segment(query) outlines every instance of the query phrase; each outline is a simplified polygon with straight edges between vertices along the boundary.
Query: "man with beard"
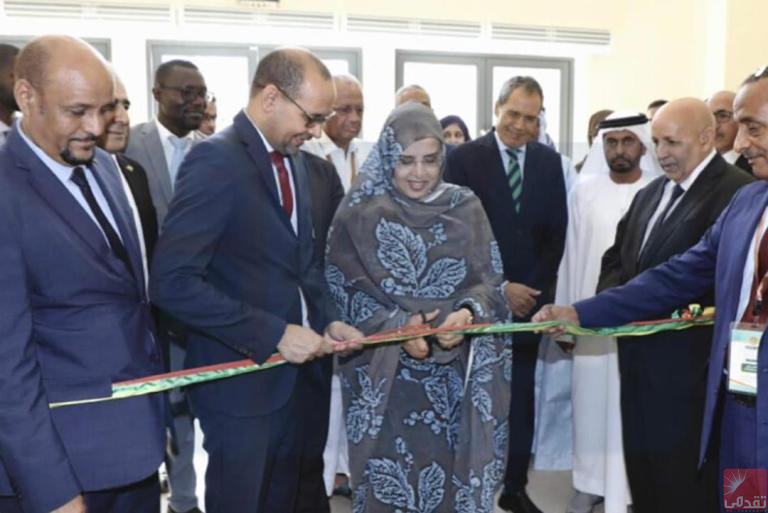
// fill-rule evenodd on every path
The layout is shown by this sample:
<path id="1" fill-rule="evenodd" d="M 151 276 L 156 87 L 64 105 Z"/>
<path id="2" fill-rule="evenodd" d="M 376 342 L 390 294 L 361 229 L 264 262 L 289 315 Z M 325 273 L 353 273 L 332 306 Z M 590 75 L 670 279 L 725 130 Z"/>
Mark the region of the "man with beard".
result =
<path id="1" fill-rule="evenodd" d="M 147 172 L 152 199 L 157 215 L 158 227 L 162 227 L 174 190 L 179 167 L 193 145 L 202 138 L 197 131 L 202 123 L 208 92 L 202 75 L 193 63 L 181 60 L 172 60 L 162 64 L 157 68 L 152 92 L 158 104 L 158 114 L 155 120 L 134 126 L 131 130 L 126 155 L 141 165 Z M 171 492 L 168 513 L 199 513 L 196 493 L 196 476 L 193 462 L 194 448 L 194 419 L 189 410 L 184 391 L 177 389 L 170 393 L 174 424 L 174 438 L 167 456 L 168 478 Z M 170 318 L 161 317 L 158 321 L 158 330 L 167 353 L 170 370 L 177 371 L 183 369 L 186 350 L 186 337 L 183 325 Z"/>
<path id="2" fill-rule="evenodd" d="M 313 431 L 326 428 L 308 421 L 307 411 L 320 407 L 312 402 L 313 367 L 302 364 L 346 346 L 335 341 L 361 337 L 360 331 L 338 321 L 314 247 L 308 169 L 300 145 L 317 135 L 331 113 L 335 94 L 331 76 L 322 61 L 306 50 L 286 48 L 272 52 L 259 61 L 247 106 L 235 118 L 232 125 L 195 146 L 180 169 L 177 189 L 153 259 L 152 298 L 158 306 L 190 327 L 187 366 L 195 367 L 249 358 L 262 364 L 277 350 L 291 365 L 199 385 L 190 390 L 191 403 L 204 431 L 209 462 L 206 474 L 206 510 L 210 513 L 294 512 L 301 463 L 308 446 L 316 441 Z M 323 489 L 318 472 L 316 489 Z"/>
<path id="3" fill-rule="evenodd" d="M 653 149 L 649 122 L 645 115 L 634 113 L 614 113 L 598 125 L 594 143 L 584 162 L 583 169 L 569 196 L 569 220 L 565 251 L 558 275 L 556 303 L 567 304 L 593 296 L 598 285 L 601 257 L 613 241 L 617 224 L 628 209 L 636 193 L 662 173 Z M 630 502 L 622 446 L 618 361 L 616 339 L 608 337 L 577 337 L 573 358 L 572 388 L 573 420 L 573 484 L 578 493 L 570 501 L 565 513 L 590 513 L 594 505 L 604 500 L 606 513 L 625 513 Z"/>
<path id="4" fill-rule="evenodd" d="M 14 46 L 7 44 L 0 44 L 0 142 L 4 141 L 13 121 L 13 116 L 19 109 L 13 94 L 14 78 L 14 65 L 19 49 Z"/>
<path id="5" fill-rule="evenodd" d="M 85 513 L 159 513 L 160 497 L 157 469 L 164 453 L 163 399 L 160 394 L 50 409 L 49 404 L 111 396 L 113 382 L 141 378 L 161 372 L 161 355 L 154 336 L 137 233 L 114 161 L 95 145 L 108 120 L 114 105 L 112 74 L 101 56 L 83 41 L 65 36 L 46 36 L 31 41 L 18 55 L 14 93 L 23 115 L 0 148 L 0 257 L 4 263 L 0 276 L 0 494 L 0 509 L 4 513 Z"/>
<path id="6" fill-rule="evenodd" d="M 706 512 L 717 511 L 717 462 L 707 458 L 699 469 L 699 444 L 705 400 L 707 372 L 713 330 L 709 327 L 696 327 L 681 332 L 673 331 L 635 338 L 620 338 L 618 343 L 623 440 L 628 480 L 636 513 L 661 513 L 687 511 Z M 689 249 L 707 232 L 739 188 L 752 181 L 750 176 L 726 162 L 714 149 L 715 120 L 706 104 L 698 99 L 686 98 L 670 102 L 659 109 L 652 122 L 652 134 L 660 164 L 666 175 L 655 180 L 636 195 L 627 213 L 620 221 L 613 246 L 603 256 L 599 285 L 600 290 L 625 284 L 639 274 Z M 635 299 L 632 306 L 615 298 L 622 289 L 577 303 L 595 305 L 590 309 L 579 309 L 579 318 L 586 319 L 586 326 L 622 324 L 627 321 L 649 319 L 642 313 L 652 309 L 654 318 L 669 317 L 673 310 L 695 302 L 706 306 L 715 304 L 710 272 L 701 271 L 702 279 L 710 277 L 709 283 L 679 302 L 671 301 L 670 284 L 657 285 L 667 294 L 662 300 L 650 292 Z M 533 320 L 545 318 L 552 309 L 548 307 Z"/>
<path id="7" fill-rule="evenodd" d="M 734 118 L 733 108 L 736 92 L 724 90 L 716 93 L 707 99 L 707 103 L 716 121 L 715 144 L 717 150 L 729 164 L 732 164 L 752 174 L 751 168 L 746 158 L 734 150 L 734 143 L 738 129 L 738 125 Z"/>

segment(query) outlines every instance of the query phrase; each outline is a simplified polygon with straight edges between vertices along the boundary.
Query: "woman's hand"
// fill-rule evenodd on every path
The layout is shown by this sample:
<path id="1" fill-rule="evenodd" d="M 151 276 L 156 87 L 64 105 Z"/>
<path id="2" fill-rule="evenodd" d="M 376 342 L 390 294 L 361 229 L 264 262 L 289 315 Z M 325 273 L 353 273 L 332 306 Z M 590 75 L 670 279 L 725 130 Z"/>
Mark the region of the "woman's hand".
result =
<path id="1" fill-rule="evenodd" d="M 402 343 L 403 348 L 413 359 L 425 359 L 429 354 L 429 345 L 423 337 L 409 339 Z M 415 326 L 429 323 L 439 316 L 439 309 L 435 310 L 425 314 L 419 313 L 412 316 L 406 324 L 406 326 Z"/>
<path id="2" fill-rule="evenodd" d="M 461 326 L 473 323 L 473 314 L 468 308 L 464 307 L 449 314 L 439 328 L 448 328 L 456 326 Z M 442 348 L 448 350 L 456 346 L 462 342 L 465 337 L 461 334 L 444 333 L 436 335 L 439 343 Z"/>

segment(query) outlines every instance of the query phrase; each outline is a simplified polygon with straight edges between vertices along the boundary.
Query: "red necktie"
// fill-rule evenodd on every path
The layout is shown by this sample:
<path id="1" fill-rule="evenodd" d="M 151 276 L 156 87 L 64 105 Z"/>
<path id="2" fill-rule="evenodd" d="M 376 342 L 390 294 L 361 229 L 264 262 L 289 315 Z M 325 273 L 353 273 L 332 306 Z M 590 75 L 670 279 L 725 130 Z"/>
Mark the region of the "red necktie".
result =
<path id="1" fill-rule="evenodd" d="M 274 151 L 271 154 L 271 160 L 277 170 L 283 208 L 289 218 L 292 216 L 293 208 L 293 199 L 289 173 L 284 163 L 284 156 L 280 152 Z"/>
<path id="2" fill-rule="evenodd" d="M 749 323 L 764 323 L 768 322 L 768 305 L 765 304 L 766 299 L 765 294 L 767 291 L 763 290 L 763 303 L 757 316 L 754 311 L 757 297 L 758 288 L 764 286 L 763 279 L 768 271 L 768 230 L 761 239 L 757 255 L 758 255 L 755 264 L 756 269 L 750 294 L 750 300 L 742 318 L 742 322 Z"/>

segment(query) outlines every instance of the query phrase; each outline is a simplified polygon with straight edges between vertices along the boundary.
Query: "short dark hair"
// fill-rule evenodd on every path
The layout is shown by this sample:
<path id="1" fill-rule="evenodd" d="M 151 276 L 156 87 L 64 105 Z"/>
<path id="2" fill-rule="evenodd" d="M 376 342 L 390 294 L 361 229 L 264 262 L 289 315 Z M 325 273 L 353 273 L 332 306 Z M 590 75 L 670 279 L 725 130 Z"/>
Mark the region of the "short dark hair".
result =
<path id="1" fill-rule="evenodd" d="M 156 86 L 161 85 L 165 82 L 172 72 L 174 68 L 179 67 L 199 71 L 198 67 L 193 63 L 189 61 L 180 59 L 175 59 L 163 63 L 158 66 L 155 72 L 154 82 Z"/>
<path id="2" fill-rule="evenodd" d="M 649 103 L 646 110 L 654 109 L 655 108 L 659 108 L 668 103 L 668 100 L 662 99 L 658 99 Z"/>
<path id="3" fill-rule="evenodd" d="M 272 83 L 292 97 L 298 97 L 303 83 L 307 63 L 311 63 L 325 80 L 331 80 L 332 76 L 323 62 L 309 51 L 298 53 L 296 49 L 286 48 L 272 51 L 259 61 L 251 87 L 251 96 L 255 95 L 257 91 Z"/>
<path id="4" fill-rule="evenodd" d="M 8 44 L 0 44 L 0 70 L 4 70 L 10 67 L 14 66 L 16 57 L 20 51 L 18 47 Z"/>
<path id="5" fill-rule="evenodd" d="M 742 82 L 742 86 L 749 84 L 768 78 L 768 66 L 763 66 L 751 74 Z"/>
<path id="6" fill-rule="evenodd" d="M 503 83 L 497 99 L 497 104 L 500 105 L 506 103 L 513 91 L 519 88 L 521 88 L 529 94 L 537 94 L 541 100 L 542 106 L 544 101 L 543 91 L 540 85 L 536 79 L 530 76 L 514 76 Z"/>

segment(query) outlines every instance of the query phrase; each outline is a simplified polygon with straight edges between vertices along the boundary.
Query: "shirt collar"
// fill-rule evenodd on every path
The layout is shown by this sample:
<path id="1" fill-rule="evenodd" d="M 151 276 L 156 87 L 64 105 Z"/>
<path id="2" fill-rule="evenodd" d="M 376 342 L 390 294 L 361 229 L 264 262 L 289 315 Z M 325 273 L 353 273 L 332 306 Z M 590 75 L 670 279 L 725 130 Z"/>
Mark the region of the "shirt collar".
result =
<path id="1" fill-rule="evenodd" d="M 684 191 L 688 191 L 698 177 L 702 172 L 709 164 L 712 160 L 717 154 L 716 150 L 712 149 L 710 153 L 705 157 L 693 171 L 680 185 Z"/>
<path id="2" fill-rule="evenodd" d="M 336 151 L 341 151 L 343 154 L 343 148 L 339 147 L 326 133 L 323 129 L 320 137 L 316 140 L 321 149 L 324 155 L 329 155 Z M 350 154 L 357 152 L 357 143 L 360 139 L 356 137 L 350 141 L 349 149 L 347 153 Z"/>
<path id="3" fill-rule="evenodd" d="M 0 121 L 0 134 L 3 133 L 8 132 L 11 128 L 11 127 L 7 125 L 2 121 Z"/>
<path id="4" fill-rule="evenodd" d="M 499 148 L 503 152 L 508 151 L 506 150 L 511 150 L 517 153 L 518 158 L 525 156 L 526 148 L 526 144 L 521 145 L 521 146 L 516 148 L 512 148 L 508 146 L 503 142 L 498 134 L 498 131 L 494 129 L 493 133 Z"/>
<path id="5" fill-rule="evenodd" d="M 244 109 L 243 112 L 248 120 L 249 120 L 254 128 L 257 132 L 263 143 L 268 154 L 270 154 L 275 150 L 268 141 L 262 132 L 256 124 L 250 117 Z"/>
<path id="6" fill-rule="evenodd" d="M 732 149 L 722 154 L 722 155 L 725 160 L 730 164 L 734 164 L 738 159 L 740 155 L 740 154 L 733 149 Z"/>
<path id="7" fill-rule="evenodd" d="M 75 166 L 66 165 L 58 162 L 52 158 L 47 154 L 23 132 L 22 123 L 17 123 L 18 131 L 24 141 L 41 161 L 63 182 L 71 179 L 72 172 Z"/>
<path id="8" fill-rule="evenodd" d="M 156 118 L 155 121 L 161 140 L 166 141 L 171 138 L 186 139 L 192 140 L 193 138 L 194 131 L 190 131 L 184 137 L 179 137 L 174 134 L 160 122 L 158 118 Z"/>

